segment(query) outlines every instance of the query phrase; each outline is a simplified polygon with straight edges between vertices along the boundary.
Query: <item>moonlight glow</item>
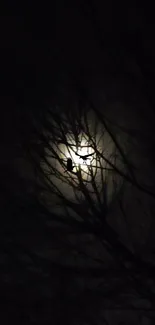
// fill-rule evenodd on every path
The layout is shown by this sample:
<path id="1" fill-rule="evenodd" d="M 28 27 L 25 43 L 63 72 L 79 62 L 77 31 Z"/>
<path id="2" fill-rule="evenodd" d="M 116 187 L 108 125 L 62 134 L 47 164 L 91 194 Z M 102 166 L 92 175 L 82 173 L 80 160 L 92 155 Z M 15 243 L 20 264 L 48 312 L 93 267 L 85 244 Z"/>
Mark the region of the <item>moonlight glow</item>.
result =
<path id="1" fill-rule="evenodd" d="M 57 197 L 57 202 L 55 197 L 49 200 L 52 205 L 52 201 L 59 203 L 63 197 L 76 202 L 80 200 L 91 198 L 95 204 L 102 201 L 106 194 L 106 201 L 110 202 L 113 192 L 114 172 L 112 166 L 109 165 L 108 161 L 109 161 L 116 165 L 116 152 L 114 144 L 109 135 L 105 130 L 99 120 L 93 116 L 87 115 L 85 121 L 81 119 L 82 122 L 78 122 L 81 127 L 77 129 L 73 118 L 70 123 L 65 120 L 60 121 L 60 124 L 53 125 L 53 129 L 56 130 L 56 136 L 52 137 L 50 133 L 45 136 L 51 138 L 46 149 L 46 159 L 41 166 L 46 176 L 46 181 L 52 190 L 53 196 Z M 69 158 L 71 161 L 71 167 L 69 170 L 67 163 Z M 120 177 L 117 181 L 115 176 L 117 183 L 117 190 L 120 186 Z"/>
<path id="2" fill-rule="evenodd" d="M 82 136 L 78 144 L 74 141 L 76 140 L 71 139 L 70 135 L 68 135 L 67 138 L 67 143 L 71 144 L 69 145 L 71 146 L 67 146 L 63 144 L 61 144 L 61 149 L 60 147 L 61 154 L 61 158 L 66 164 L 67 159 L 70 158 L 71 158 L 73 163 L 75 173 L 78 169 L 80 167 L 83 172 L 87 172 L 88 171 L 88 167 L 90 166 L 92 162 L 94 157 L 93 156 L 94 151 L 92 147 L 89 144 L 88 138 L 87 140 L 85 135 L 82 139 Z M 85 157 L 88 155 L 91 155 L 87 158 Z"/>

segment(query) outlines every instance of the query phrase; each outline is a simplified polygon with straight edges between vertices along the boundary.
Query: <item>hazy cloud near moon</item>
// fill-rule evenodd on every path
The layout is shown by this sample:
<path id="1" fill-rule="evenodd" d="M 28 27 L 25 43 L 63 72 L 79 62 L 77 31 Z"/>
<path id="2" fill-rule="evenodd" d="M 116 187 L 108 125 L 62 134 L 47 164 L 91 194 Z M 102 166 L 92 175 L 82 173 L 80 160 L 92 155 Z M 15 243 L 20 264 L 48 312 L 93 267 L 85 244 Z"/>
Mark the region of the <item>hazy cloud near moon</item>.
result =
<path id="1" fill-rule="evenodd" d="M 82 187 L 82 183 L 94 202 L 98 203 L 99 195 L 102 202 L 103 194 L 103 181 L 107 182 L 108 177 L 108 188 L 106 188 L 109 202 L 113 192 L 113 181 L 114 173 L 108 164 L 100 155 L 100 153 L 107 159 L 114 163 L 116 150 L 114 143 L 93 111 L 89 111 L 87 114 L 87 121 L 85 127 L 85 133 L 83 129 L 79 134 L 77 143 L 76 135 L 72 124 L 68 125 L 68 133 L 65 134 L 65 138 L 66 144 L 60 141 L 50 143 L 51 149 L 46 149 L 46 156 L 48 163 L 42 165 L 43 170 L 48 174 L 49 179 L 53 184 L 53 189 L 56 195 L 60 191 L 61 195 L 69 200 L 76 202 L 81 202 L 86 199 Z M 75 167 L 72 172 L 66 172 L 66 168 L 67 158 L 71 158 Z M 83 156 L 90 154 L 93 154 L 85 161 L 75 154 Z M 117 159 L 118 168 L 123 168 L 123 164 L 121 167 L 121 160 Z M 120 186 L 119 176 L 117 180 L 118 190 Z M 50 173 L 50 166 L 52 167 L 52 171 Z M 58 138 L 60 140 L 60 133 Z M 63 140 L 63 133 L 62 135 L 61 134 Z M 79 175 L 79 170 L 80 172 L 80 178 Z M 81 120 L 82 122 L 82 115 Z M 62 127 L 63 129 L 63 122 Z"/>

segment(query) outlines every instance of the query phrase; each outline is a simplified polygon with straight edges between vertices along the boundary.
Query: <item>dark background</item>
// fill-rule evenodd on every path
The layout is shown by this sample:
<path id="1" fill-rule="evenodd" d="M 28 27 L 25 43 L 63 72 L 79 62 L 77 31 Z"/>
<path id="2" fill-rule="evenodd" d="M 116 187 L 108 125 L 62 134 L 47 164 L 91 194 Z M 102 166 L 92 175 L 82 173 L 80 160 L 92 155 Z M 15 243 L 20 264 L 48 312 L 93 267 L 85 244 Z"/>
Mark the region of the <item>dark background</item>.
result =
<path id="1" fill-rule="evenodd" d="M 51 310 L 50 299 L 46 302 L 42 294 L 39 302 L 37 298 L 37 290 L 33 292 L 31 302 L 31 280 L 33 283 L 33 277 L 25 278 L 23 287 L 15 286 L 17 273 L 22 274 L 21 265 L 15 268 L 14 255 L 9 238 L 16 238 L 19 230 L 15 226 L 20 217 L 24 219 L 26 213 L 24 204 L 19 204 L 18 193 L 23 192 L 23 201 L 26 200 L 27 186 L 21 180 L 17 169 L 14 164 L 15 158 L 25 154 L 24 146 L 32 137 L 31 125 L 27 112 L 33 112 L 33 117 L 45 112 L 46 108 L 54 103 L 71 105 L 72 97 L 76 91 L 75 81 L 82 85 L 102 107 L 102 94 L 109 99 L 113 98 L 113 102 L 120 100 L 124 101 L 123 117 L 125 116 L 127 108 L 137 97 L 146 102 L 143 115 L 147 115 L 147 129 L 154 130 L 154 98 L 155 66 L 154 62 L 155 52 L 154 41 L 155 37 L 154 12 L 152 8 L 134 6 L 130 2 L 120 6 L 115 2 L 91 1 L 74 1 L 70 3 L 51 2 L 51 8 L 38 4 L 34 5 L 27 3 L 23 4 L 12 3 L 1 16 L 1 76 L 2 80 L 1 95 L 0 133 L 1 155 L 0 161 L 1 197 L 1 252 L 3 256 L 6 252 L 12 260 L 12 268 L 8 266 L 7 272 L 1 268 L 1 293 L 3 313 L 1 313 L 2 323 L 6 324 L 15 318 L 22 324 L 29 324 L 25 310 L 38 310 L 42 313 Z M 41 318 L 39 323 L 49 323 L 54 320 L 57 325 L 61 321 L 55 316 L 59 311 L 59 307 L 45 322 Z M 34 204 L 30 198 L 27 205 L 28 215 L 33 214 Z M 35 222 L 29 225 L 34 237 L 39 236 L 35 231 Z M 141 116 L 142 109 L 140 105 L 134 105 L 136 112 Z M 6 285 L 4 278 L 6 272 L 12 280 Z M 114 104 L 109 116 L 115 116 L 115 108 Z M 9 237 L 12 229 L 16 229 L 13 237 Z M 31 249 L 31 245 L 26 242 L 24 247 Z M 154 140 L 154 134 L 152 130 L 150 135 Z M 35 215 L 38 216 L 40 212 L 35 210 Z M 47 306 L 41 311 L 43 305 Z"/>

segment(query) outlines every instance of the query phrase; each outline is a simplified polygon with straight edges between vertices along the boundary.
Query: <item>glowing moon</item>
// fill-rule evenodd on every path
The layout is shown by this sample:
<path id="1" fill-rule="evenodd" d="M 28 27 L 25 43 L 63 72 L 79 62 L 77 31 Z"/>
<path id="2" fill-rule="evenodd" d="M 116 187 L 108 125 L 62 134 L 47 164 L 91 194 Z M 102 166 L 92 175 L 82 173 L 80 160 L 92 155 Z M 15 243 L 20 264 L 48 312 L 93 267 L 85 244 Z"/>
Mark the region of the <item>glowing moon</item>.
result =
<path id="1" fill-rule="evenodd" d="M 45 154 L 46 160 L 42 166 L 44 172 L 48 183 L 51 188 L 51 195 L 50 204 L 58 204 L 65 199 L 76 202 L 83 202 L 87 201 L 88 197 L 96 204 L 101 202 L 106 198 L 107 202 L 110 202 L 114 192 L 116 192 L 116 186 L 114 183 L 115 170 L 107 163 L 110 161 L 116 164 L 116 152 L 115 145 L 109 135 L 105 130 L 99 120 L 91 117 L 89 123 L 89 117 L 88 115 L 86 126 L 81 128 L 80 132 L 77 132 L 75 127 L 71 124 L 69 125 L 65 122 L 62 126 L 58 124 L 58 130 L 60 130 L 57 136 L 52 139 L 48 142 L 49 144 Z M 67 160 L 69 157 L 72 161 L 73 170 L 67 170 Z M 117 190 L 120 188 L 122 179 L 119 176 L 117 182 L 115 176 L 115 183 L 117 183 Z M 54 196 L 58 198 L 53 199 Z"/>

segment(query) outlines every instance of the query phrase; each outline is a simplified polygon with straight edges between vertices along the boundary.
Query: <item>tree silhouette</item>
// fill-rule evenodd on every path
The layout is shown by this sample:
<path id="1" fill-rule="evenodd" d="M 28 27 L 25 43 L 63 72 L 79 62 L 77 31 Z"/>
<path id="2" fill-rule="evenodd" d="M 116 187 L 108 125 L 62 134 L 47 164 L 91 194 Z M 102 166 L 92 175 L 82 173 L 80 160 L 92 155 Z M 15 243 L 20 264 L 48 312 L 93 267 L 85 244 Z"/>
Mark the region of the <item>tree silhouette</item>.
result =
<path id="1" fill-rule="evenodd" d="M 71 323 L 75 316 L 86 320 L 93 321 L 88 311 L 84 311 L 82 306 L 77 308 L 81 293 L 90 308 L 91 303 L 95 312 L 100 313 L 98 306 L 103 304 L 105 310 L 113 308 L 136 309 L 135 304 L 139 305 L 138 309 L 154 310 L 154 295 L 152 288 L 154 269 L 153 259 L 149 260 L 138 251 L 135 242 L 127 235 L 130 230 L 130 211 L 126 212 L 125 191 L 135 194 L 139 193 L 144 197 L 154 198 L 154 193 L 146 184 L 140 183 L 136 176 L 136 167 L 133 161 L 129 160 L 128 150 L 131 154 L 131 147 L 127 147 L 125 135 L 124 136 L 124 143 L 119 143 L 112 127 L 93 105 L 89 108 L 77 109 L 76 114 L 64 109 L 60 112 L 49 108 L 41 118 L 31 116 L 30 120 L 34 129 L 35 138 L 39 145 L 26 144 L 24 149 L 28 159 L 34 168 L 37 176 L 35 192 L 39 211 L 47 220 L 46 228 L 50 236 L 50 251 L 43 249 L 40 242 L 39 249 L 43 250 L 42 257 L 37 258 L 42 269 L 44 262 L 47 270 L 60 269 L 62 273 L 68 274 L 70 284 L 65 284 L 65 289 L 62 305 L 64 316 Z M 83 149 L 83 138 L 86 142 L 84 148 L 91 148 L 92 152 L 89 163 L 76 163 L 76 171 L 64 173 L 68 156 L 74 160 L 74 154 Z M 73 298 L 74 294 L 71 288 L 70 277 L 81 284 L 83 291 Z M 115 219 L 118 215 L 121 220 L 120 228 L 115 228 Z M 75 124 L 81 132 L 76 132 Z M 136 210 L 135 216 L 142 210 Z M 124 221 L 126 225 L 126 229 L 122 227 Z M 82 287 L 82 281 L 88 284 Z M 96 130 L 103 130 L 98 134 Z M 95 300 L 98 302 L 95 308 Z M 110 220 L 112 214 L 114 219 Z M 91 288 L 93 282 L 93 290 Z"/>
<path id="2" fill-rule="evenodd" d="M 77 41 L 75 63 L 73 46 L 68 47 L 72 39 L 62 38 L 70 32 L 67 26 L 50 46 L 51 35 L 47 33 L 46 40 L 39 41 L 33 35 L 31 47 L 31 33 L 25 32 L 23 40 L 19 33 L 18 44 L 22 43 L 19 53 L 19 68 L 9 62 L 6 71 L 6 93 L 4 113 L 2 117 L 1 139 L 4 143 L 1 148 L 1 259 L 1 290 L 2 312 L 0 316 L 2 324 L 14 321 L 25 324 L 59 324 L 63 322 L 68 324 L 118 324 L 122 321 L 138 325 L 146 316 L 150 323 L 154 320 L 155 297 L 154 290 L 154 200 L 155 196 L 154 179 L 154 156 L 149 148 L 154 148 L 154 137 L 150 129 L 154 127 L 154 121 L 151 117 L 153 99 L 147 78 L 147 68 L 143 66 L 143 53 L 139 59 L 140 47 L 134 54 L 126 40 L 124 47 L 116 43 L 120 40 L 116 32 L 108 32 L 106 37 L 102 31 L 103 25 L 98 24 L 100 15 L 100 5 L 91 2 L 91 5 L 83 4 L 72 10 L 72 16 L 64 7 L 57 24 L 66 17 L 70 19 L 77 35 L 82 35 L 87 29 L 87 25 L 91 27 L 91 35 L 96 42 L 90 47 L 83 42 L 81 47 L 76 36 L 72 41 L 74 46 Z M 118 95 L 112 88 L 117 88 L 123 74 L 127 80 L 128 93 L 125 97 L 122 87 L 124 111 L 128 112 L 127 102 L 132 100 L 127 96 L 130 91 L 134 99 L 136 91 L 146 101 L 147 119 L 143 125 L 130 127 L 126 117 L 124 122 L 121 113 L 119 122 L 114 109 L 118 104 Z M 104 87 L 100 84 L 106 94 L 104 101 L 98 100 L 98 94 L 92 93 L 91 82 L 86 82 L 85 73 L 94 80 L 95 72 L 90 72 L 92 64 L 99 56 L 104 62 L 104 69 L 100 63 L 95 69 L 104 70 Z M 88 65 L 90 49 L 95 49 L 95 45 L 101 49 L 92 58 L 90 66 Z M 88 50 L 81 67 L 79 61 L 80 48 Z M 137 71 L 132 73 L 128 66 L 133 67 L 138 65 L 143 77 L 141 81 Z M 78 32 L 75 27 L 80 15 L 81 26 Z M 68 159 L 71 159 L 73 168 L 66 168 Z M 28 55 L 28 45 L 24 48 L 25 41 L 30 45 L 31 55 Z M 119 82 L 116 84 L 112 79 L 117 73 Z M 136 87 L 135 94 L 131 85 L 132 81 Z M 119 55 L 111 54 L 114 48 Z M 113 98 L 114 108 L 110 108 Z M 110 90 L 107 81 L 109 77 Z M 138 103 L 135 99 L 135 108 Z"/>

